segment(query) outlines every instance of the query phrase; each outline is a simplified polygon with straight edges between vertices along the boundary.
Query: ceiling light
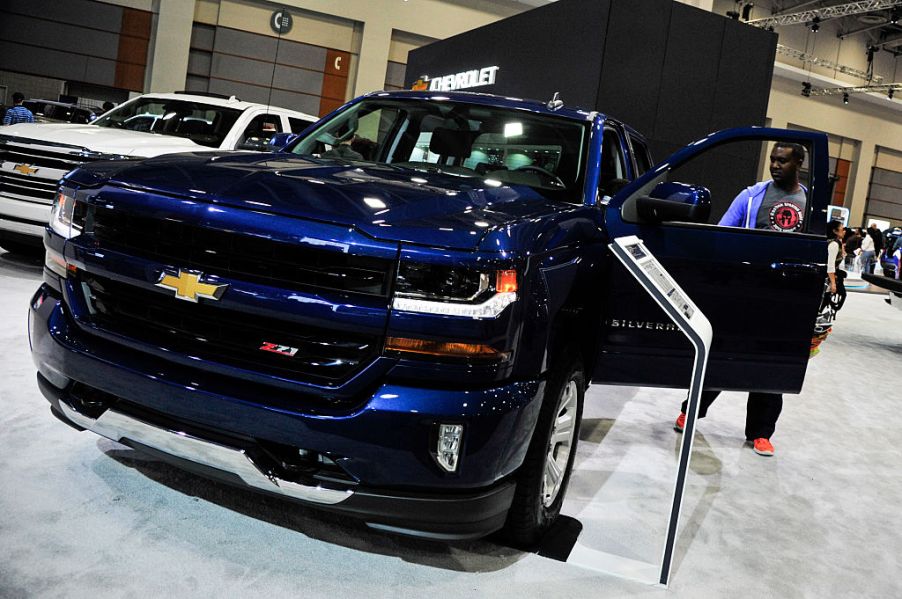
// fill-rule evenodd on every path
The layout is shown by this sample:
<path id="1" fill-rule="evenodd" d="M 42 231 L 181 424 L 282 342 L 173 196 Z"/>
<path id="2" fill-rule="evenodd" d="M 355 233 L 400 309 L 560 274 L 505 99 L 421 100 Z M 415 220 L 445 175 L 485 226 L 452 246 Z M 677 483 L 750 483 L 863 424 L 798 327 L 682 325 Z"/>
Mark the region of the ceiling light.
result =
<path id="1" fill-rule="evenodd" d="M 514 137 L 523 135 L 523 126 L 521 122 L 518 122 L 509 122 L 504 125 L 504 137 Z"/>
<path id="2" fill-rule="evenodd" d="M 815 33 L 819 31 L 820 26 L 819 25 L 820 21 L 819 17 L 815 16 L 813 20 L 811 21 L 810 28 L 811 32 Z"/>
<path id="3" fill-rule="evenodd" d="M 843 102 L 844 104 L 848 104 L 849 102 L 849 96 L 848 92 L 844 92 L 843 95 Z"/>
<path id="4" fill-rule="evenodd" d="M 805 97 L 810 97 L 811 93 L 811 87 L 812 87 L 810 82 L 803 82 L 802 85 L 802 90 L 801 94 Z"/>

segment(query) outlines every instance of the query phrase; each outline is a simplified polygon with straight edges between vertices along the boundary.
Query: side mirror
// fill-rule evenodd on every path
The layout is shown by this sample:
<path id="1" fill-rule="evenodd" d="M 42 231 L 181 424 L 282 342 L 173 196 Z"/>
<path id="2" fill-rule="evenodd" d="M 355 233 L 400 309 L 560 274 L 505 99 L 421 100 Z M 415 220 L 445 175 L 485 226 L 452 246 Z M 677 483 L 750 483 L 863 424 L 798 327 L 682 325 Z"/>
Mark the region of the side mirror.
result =
<path id="1" fill-rule="evenodd" d="M 280 151 L 297 138 L 297 134 L 289 132 L 283 133 L 275 133 L 269 140 L 267 150 L 272 151 Z"/>
<path id="2" fill-rule="evenodd" d="M 264 151 L 272 151 L 269 145 L 267 139 L 258 137 L 248 137 L 243 142 L 238 145 L 237 149 L 241 150 Z"/>
<path id="3" fill-rule="evenodd" d="M 643 221 L 653 222 L 680 221 L 702 223 L 707 222 L 711 208 L 710 192 L 707 188 L 674 182 L 662 182 L 657 185 L 648 196 L 636 198 L 636 207 L 638 215 Z"/>

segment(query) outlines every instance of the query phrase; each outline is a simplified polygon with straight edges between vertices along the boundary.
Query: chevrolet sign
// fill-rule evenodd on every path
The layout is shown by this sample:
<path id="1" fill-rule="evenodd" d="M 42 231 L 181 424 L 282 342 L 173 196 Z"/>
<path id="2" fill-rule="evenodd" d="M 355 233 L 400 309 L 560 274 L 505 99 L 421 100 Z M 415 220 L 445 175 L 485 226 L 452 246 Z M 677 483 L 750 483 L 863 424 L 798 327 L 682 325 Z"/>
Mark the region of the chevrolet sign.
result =
<path id="1" fill-rule="evenodd" d="M 428 83 L 428 91 L 452 91 L 490 85 L 494 85 L 499 66 L 491 66 L 478 69 L 470 70 L 450 75 L 436 77 L 422 76 L 413 86 L 413 90 L 425 90 Z"/>

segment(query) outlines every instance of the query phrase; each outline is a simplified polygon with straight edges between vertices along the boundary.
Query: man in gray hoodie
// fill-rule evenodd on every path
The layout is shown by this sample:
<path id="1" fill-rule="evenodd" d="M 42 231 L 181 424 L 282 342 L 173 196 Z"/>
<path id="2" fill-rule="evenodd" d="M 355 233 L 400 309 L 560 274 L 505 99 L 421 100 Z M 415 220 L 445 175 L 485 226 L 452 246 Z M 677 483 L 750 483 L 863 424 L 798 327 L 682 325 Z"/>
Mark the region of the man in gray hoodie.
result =
<path id="1" fill-rule="evenodd" d="M 803 225 L 807 204 L 807 191 L 799 180 L 799 173 L 805 157 L 805 148 L 798 144 L 777 142 L 770 155 L 770 168 L 771 180 L 760 182 L 741 191 L 720 220 L 718 225 L 788 232 L 800 231 Z M 782 409 L 782 394 L 750 392 L 748 397 L 745 433 L 757 455 L 773 456 L 775 447 L 769 442 Z M 704 418 L 709 408 L 721 391 L 704 391 L 701 396 L 698 418 Z M 674 429 L 682 433 L 685 423 L 687 403 L 684 400 L 679 417 L 674 424 Z"/>

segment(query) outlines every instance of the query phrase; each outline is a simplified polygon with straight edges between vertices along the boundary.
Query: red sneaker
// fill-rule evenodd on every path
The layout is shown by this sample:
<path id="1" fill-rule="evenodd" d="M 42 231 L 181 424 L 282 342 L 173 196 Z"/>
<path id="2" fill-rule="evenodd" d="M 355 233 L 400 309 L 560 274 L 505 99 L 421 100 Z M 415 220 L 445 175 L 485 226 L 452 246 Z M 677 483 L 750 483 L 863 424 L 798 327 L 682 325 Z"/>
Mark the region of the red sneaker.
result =
<path id="1" fill-rule="evenodd" d="M 758 438 L 753 441 L 753 448 L 756 453 L 760 455 L 769 457 L 774 455 L 774 448 L 768 439 L 764 438 Z"/>
<path id="2" fill-rule="evenodd" d="M 685 425 L 686 417 L 686 413 L 680 413 L 674 424 L 674 430 L 678 432 L 683 432 Z"/>

